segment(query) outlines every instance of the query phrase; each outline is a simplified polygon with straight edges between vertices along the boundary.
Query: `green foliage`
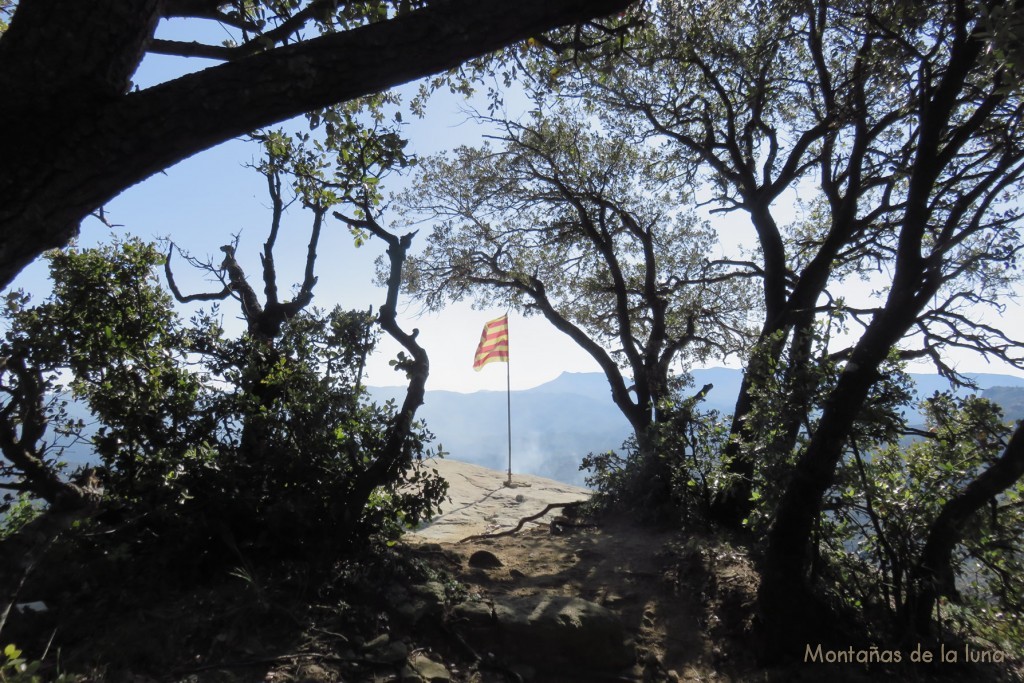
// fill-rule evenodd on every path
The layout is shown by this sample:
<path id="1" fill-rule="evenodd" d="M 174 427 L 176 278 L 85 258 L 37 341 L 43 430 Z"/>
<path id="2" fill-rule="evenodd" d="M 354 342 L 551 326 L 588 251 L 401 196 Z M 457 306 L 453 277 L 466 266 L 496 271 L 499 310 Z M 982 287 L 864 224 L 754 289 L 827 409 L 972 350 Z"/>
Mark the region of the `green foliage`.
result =
<path id="1" fill-rule="evenodd" d="M 0 541 L 16 533 L 40 514 L 39 506 L 28 492 L 20 492 L 16 497 L 9 494 L 5 495 L 0 507 Z"/>
<path id="2" fill-rule="evenodd" d="M 671 498 L 675 507 L 674 516 L 681 524 L 709 522 L 710 507 L 714 494 L 721 489 L 724 478 L 721 456 L 729 437 L 728 425 L 717 411 L 697 412 L 694 406 L 686 406 L 681 410 L 671 410 L 669 419 L 655 426 L 655 441 L 658 457 L 666 459 L 671 473 Z"/>
<path id="3" fill-rule="evenodd" d="M 11 352 L 27 352 L 33 363 L 56 380 L 63 371 L 69 373 L 72 396 L 85 403 L 102 424 L 94 439 L 95 448 L 113 478 L 135 481 L 144 462 L 163 457 L 180 457 L 185 451 L 211 434 L 212 422 L 194 417 L 202 379 L 187 368 L 188 335 L 172 308 L 170 296 L 160 286 L 153 271 L 164 259 L 154 246 L 135 239 L 97 249 L 56 251 L 47 253 L 54 289 L 49 299 L 37 306 L 8 308 L 10 330 L 5 341 Z"/>
<path id="4" fill-rule="evenodd" d="M 9 21 L 15 8 L 15 0 L 0 0 L 0 36 L 8 29 Z"/>
<path id="5" fill-rule="evenodd" d="M 481 307 L 513 307 L 526 313 L 562 318 L 598 344 L 610 348 L 622 367 L 636 362 L 633 347 L 653 339 L 651 354 L 663 346 L 675 350 L 661 361 L 665 368 L 679 358 L 705 360 L 742 349 L 748 333 L 745 326 L 752 299 L 745 278 L 728 276 L 723 266 L 706 258 L 718 248 L 717 237 L 709 225 L 678 206 L 678 168 L 658 150 L 631 145 L 594 129 L 586 113 L 567 105 L 541 102 L 526 124 L 496 121 L 507 132 L 499 147 L 460 148 L 446 158 L 434 157 L 421 162 L 415 189 L 400 199 L 410 217 L 431 219 L 436 223 L 424 252 L 409 262 L 407 289 L 433 309 L 468 298 Z M 616 311 L 629 311 L 625 322 Z"/>
<path id="6" fill-rule="evenodd" d="M 943 507 L 1001 455 L 1011 429 L 994 403 L 978 397 L 956 398 L 948 394 L 937 394 L 923 403 L 928 418 L 926 436 L 910 443 L 895 443 L 867 451 L 854 450 L 844 467 L 830 501 L 831 512 L 820 542 L 842 578 L 835 584 L 847 600 L 869 611 L 888 615 L 888 622 L 899 629 L 921 588 L 915 584 L 915 571 L 930 529 Z M 1007 649 L 1019 649 L 1024 631 L 1020 608 L 1024 603 L 1024 556 L 1021 549 L 1024 540 L 1023 483 L 1019 481 L 969 521 L 955 549 L 952 566 L 958 595 L 945 611 L 950 626 L 966 637 L 980 637 Z"/>
<path id="7" fill-rule="evenodd" d="M 1016 73 L 1015 84 L 1018 91 L 1024 80 L 1024 21 L 1021 17 L 1020 5 L 1018 1 L 993 4 L 977 2 L 978 11 L 983 17 L 982 25 L 988 42 L 987 53 L 996 64 L 1007 67 Z"/>
<path id="8" fill-rule="evenodd" d="M 696 407 L 699 397 L 676 400 L 666 400 L 661 407 L 663 419 L 649 429 L 649 446 L 641 448 L 635 435 L 631 435 L 622 446 L 623 454 L 613 451 L 588 454 L 581 463 L 580 471 L 589 471 L 585 482 L 595 493 L 589 504 L 595 512 L 628 512 L 641 518 L 661 524 L 690 525 L 707 523 L 712 496 L 719 489 L 724 474 L 721 467 L 721 454 L 728 437 L 728 426 L 720 417 L 717 411 L 697 412 Z M 663 496 L 652 506 L 653 471 L 665 471 L 669 495 Z"/>
<path id="9" fill-rule="evenodd" d="M 540 314 L 588 353 L 600 366 L 611 384 L 613 400 L 633 427 L 636 442 L 625 446 L 626 464 L 609 455 L 593 455 L 588 461 L 603 489 L 616 489 L 619 468 L 629 480 L 653 482 L 642 497 L 656 507 L 675 507 L 683 501 L 669 502 L 674 457 L 654 454 L 683 447 L 653 428 L 672 419 L 672 373 L 699 362 L 743 352 L 754 334 L 748 322 L 758 309 L 748 273 L 738 272 L 728 263 L 707 258 L 719 248 L 717 233 L 693 212 L 679 207 L 687 191 L 673 156 L 654 146 L 631 144 L 597 126 L 588 108 L 539 94 L 528 120 L 484 119 L 504 131 L 499 144 L 460 148 L 448 156 L 428 158 L 419 165 L 416 186 L 400 198 L 411 220 L 430 220 L 434 226 L 426 248 L 408 262 L 406 289 L 433 310 L 467 298 L 480 307 L 519 309 L 524 315 Z M 638 504 L 637 489 L 628 484 L 626 498 Z"/>
<path id="10" fill-rule="evenodd" d="M 310 131 L 287 133 L 283 130 L 257 132 L 253 137 L 263 144 L 267 157 L 257 168 L 262 174 L 283 173 L 293 178 L 296 194 L 305 207 L 324 210 L 340 203 L 345 203 L 375 207 L 383 202 L 381 181 L 393 172 L 399 172 L 416 164 L 416 159 L 406 152 L 407 141 L 399 135 L 400 114 L 395 122 L 386 121 L 384 109 L 398 104 L 397 97 L 390 93 L 366 97 L 309 113 Z"/>
<path id="11" fill-rule="evenodd" d="M 39 673 L 42 667 L 42 662 L 38 660 L 29 660 L 23 657 L 22 651 L 12 644 L 8 644 L 2 651 L 2 659 L 0 659 L 0 683 L 42 683 L 44 677 Z M 67 674 L 60 674 L 54 677 L 49 677 L 45 679 L 53 683 L 70 683 L 71 679 Z"/>
<path id="12" fill-rule="evenodd" d="M 755 464 L 751 494 L 751 511 L 743 525 L 758 535 L 767 531 L 783 488 L 780 484 L 788 481 L 794 467 L 816 430 L 828 396 L 834 390 L 843 370 L 843 364 L 830 354 L 830 343 L 841 321 L 833 314 L 819 322 L 800 342 L 780 331 L 768 336 L 755 347 L 747 369 L 752 407 L 744 419 L 745 439 L 731 434 L 737 446 L 735 457 L 750 458 Z M 849 439 L 853 448 L 863 451 L 896 441 L 906 427 L 903 415 L 912 394 L 910 377 L 895 356 L 879 370 L 877 379 L 850 429 Z M 734 475 L 723 475 L 723 481 L 729 481 Z"/>
<path id="13" fill-rule="evenodd" d="M 191 566 L 237 561 L 239 557 L 327 557 L 378 532 L 391 535 L 430 516 L 445 493 L 444 481 L 418 464 L 431 435 L 421 425 L 413 429 L 404 445 L 405 460 L 382 470 L 377 460 L 392 429 L 394 407 L 369 404 L 361 386 L 362 365 L 376 342 L 369 313 L 308 310 L 293 317 L 274 341 L 226 337 L 217 309 L 197 314 L 188 325 L 178 318 L 153 273 L 164 259 L 154 246 L 132 240 L 99 249 L 50 253 L 53 294 L 37 307 L 20 300 L 8 307 L 7 347 L 28 352 L 35 363 L 55 378 L 68 375 L 74 396 L 86 403 L 100 424 L 91 441 L 103 463 L 104 517 L 119 521 L 102 539 L 112 558 L 157 553 Z M 360 490 L 379 490 L 369 506 L 361 506 Z"/>
<path id="14" fill-rule="evenodd" d="M 585 480 L 586 485 L 594 491 L 589 503 L 595 511 L 611 511 L 629 508 L 628 484 L 632 479 L 629 469 L 633 460 L 630 456 L 636 453 L 637 449 L 635 436 L 631 435 L 621 446 L 626 455 L 620 455 L 615 449 L 599 453 L 589 453 L 581 462 L 580 471 L 590 471 Z"/>

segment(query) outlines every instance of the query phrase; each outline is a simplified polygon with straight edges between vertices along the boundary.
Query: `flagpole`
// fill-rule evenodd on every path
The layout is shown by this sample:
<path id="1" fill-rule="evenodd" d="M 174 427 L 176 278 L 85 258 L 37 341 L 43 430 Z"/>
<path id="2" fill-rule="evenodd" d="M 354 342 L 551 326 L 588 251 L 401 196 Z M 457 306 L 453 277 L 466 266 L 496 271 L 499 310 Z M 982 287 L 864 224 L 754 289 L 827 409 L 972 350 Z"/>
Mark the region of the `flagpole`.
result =
<path id="1" fill-rule="evenodd" d="M 508 477 L 506 485 L 511 487 L 512 481 L 512 450 L 511 427 L 511 410 L 510 387 L 510 353 L 506 359 L 507 381 L 507 420 L 508 442 Z"/>
<path id="2" fill-rule="evenodd" d="M 478 371 L 490 362 L 505 362 L 506 368 L 507 418 L 508 440 L 508 471 L 505 486 L 512 487 L 512 446 L 511 423 L 511 380 L 508 336 L 508 312 L 503 316 L 487 322 L 484 326 L 474 359 L 474 370 Z M 519 484 L 523 486 L 529 486 L 529 484 Z"/>

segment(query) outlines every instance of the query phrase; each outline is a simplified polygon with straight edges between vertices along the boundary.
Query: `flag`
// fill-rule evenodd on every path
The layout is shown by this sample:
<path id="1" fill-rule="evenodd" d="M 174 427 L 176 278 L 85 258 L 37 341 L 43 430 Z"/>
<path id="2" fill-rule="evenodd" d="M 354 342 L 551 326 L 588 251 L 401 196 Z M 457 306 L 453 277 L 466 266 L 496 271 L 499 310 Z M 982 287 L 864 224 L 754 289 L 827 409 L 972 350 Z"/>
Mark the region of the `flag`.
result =
<path id="1" fill-rule="evenodd" d="M 490 321 L 485 324 L 475 356 L 473 369 L 478 371 L 486 364 L 492 362 L 508 362 L 509 356 L 508 333 L 508 319 L 506 315 Z"/>

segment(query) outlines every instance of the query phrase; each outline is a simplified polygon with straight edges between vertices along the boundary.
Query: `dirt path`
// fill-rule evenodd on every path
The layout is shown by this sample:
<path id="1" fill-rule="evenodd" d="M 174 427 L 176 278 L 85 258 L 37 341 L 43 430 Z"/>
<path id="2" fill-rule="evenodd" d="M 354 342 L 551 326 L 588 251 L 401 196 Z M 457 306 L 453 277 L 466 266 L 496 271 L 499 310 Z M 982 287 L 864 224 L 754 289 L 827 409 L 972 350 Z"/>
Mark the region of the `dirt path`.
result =
<path id="1" fill-rule="evenodd" d="M 745 557 L 728 547 L 708 544 L 706 539 L 689 541 L 678 534 L 661 533 L 628 525 L 615 525 L 555 535 L 547 528 L 534 528 L 514 536 L 442 546 L 460 558 L 457 576 L 471 591 L 490 598 L 532 596 L 543 593 L 582 598 L 612 610 L 620 617 L 636 648 L 638 665 L 632 673 L 634 680 L 729 681 L 728 670 L 749 665 L 749 657 L 739 647 L 725 648 L 720 643 L 740 641 L 749 625 L 745 620 L 756 589 L 756 579 Z M 490 570 L 469 567 L 469 557 L 478 550 L 490 550 L 504 565 Z M 539 671 L 537 681 L 547 680 Z"/>
<path id="2" fill-rule="evenodd" d="M 699 538 L 622 523 L 605 524 L 597 528 L 551 528 L 557 511 L 528 525 L 516 535 L 458 543 L 468 536 L 513 528 L 521 518 L 541 511 L 548 503 L 581 500 L 589 496 L 589 491 L 538 477 L 515 475 L 513 482 L 530 484 L 529 488 L 504 487 L 505 473 L 454 461 L 438 461 L 437 467 L 450 483 L 453 503 L 433 524 L 408 536 L 410 545 L 433 548 L 449 557 L 449 568 L 471 594 L 489 600 L 547 595 L 582 598 L 617 613 L 637 652 L 637 666 L 622 680 L 671 681 L 729 681 L 728 670 L 749 665 L 749 653 L 720 643 L 742 641 L 749 624 L 747 620 L 757 580 L 745 556 L 729 546 Z M 489 569 L 470 567 L 470 557 L 481 549 L 494 554 L 502 565 Z M 534 681 L 558 680 L 536 670 Z"/>

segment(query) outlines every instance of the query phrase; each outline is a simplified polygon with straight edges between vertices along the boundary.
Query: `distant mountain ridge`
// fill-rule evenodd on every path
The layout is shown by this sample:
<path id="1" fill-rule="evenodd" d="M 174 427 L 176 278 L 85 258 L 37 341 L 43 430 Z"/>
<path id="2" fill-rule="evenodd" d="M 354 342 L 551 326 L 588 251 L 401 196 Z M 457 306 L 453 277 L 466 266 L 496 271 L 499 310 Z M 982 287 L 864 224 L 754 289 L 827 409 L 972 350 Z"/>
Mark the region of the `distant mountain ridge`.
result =
<path id="1" fill-rule="evenodd" d="M 559 386 L 556 381 L 528 390 L 511 392 L 513 471 L 541 476 L 581 486 L 585 475 L 577 470 L 582 457 L 590 452 L 618 448 L 631 431 L 627 421 L 611 400 L 610 388 L 603 375 L 596 373 L 576 373 L 590 375 L 574 386 Z M 504 391 L 483 391 L 467 394 L 449 391 L 427 391 L 424 404 L 416 414 L 436 437 L 435 445 L 440 445 L 455 459 L 499 470 L 508 468 L 507 396 Z M 378 402 L 390 399 L 401 400 L 405 391 L 403 387 L 367 387 L 371 397 Z M 601 379 L 603 389 L 594 379 Z"/>
<path id="2" fill-rule="evenodd" d="M 631 431 L 627 421 L 612 401 L 610 385 L 602 373 L 580 373 L 566 372 L 549 382 L 530 389 L 512 391 L 512 447 L 513 471 L 537 475 L 576 485 L 583 485 L 586 474 L 578 471 L 579 463 L 587 453 L 618 449 Z M 436 441 L 455 459 L 501 470 L 507 467 L 506 393 L 502 391 L 463 393 L 448 391 L 427 391 L 424 404 L 416 414 L 437 437 Z M 704 411 L 717 410 L 724 416 L 732 413 L 743 377 L 742 370 L 718 367 L 692 370 L 696 390 L 710 382 L 713 387 L 700 407 Z M 989 373 L 967 373 L 979 386 L 983 395 L 1003 405 L 1008 420 L 1024 418 L 1024 377 Z M 949 388 L 949 382 L 937 374 L 912 373 L 918 400 Z M 378 401 L 404 397 L 403 387 L 368 387 L 371 397 Z M 957 395 L 968 395 L 970 391 L 960 390 Z"/>
<path id="3" fill-rule="evenodd" d="M 631 431 L 627 421 L 612 401 L 610 387 L 603 373 L 567 373 L 532 389 L 512 391 L 512 471 L 545 477 L 573 485 L 584 485 L 585 473 L 579 471 L 579 464 L 588 453 L 619 449 Z M 508 450 L 506 395 L 504 391 L 481 391 L 473 393 L 434 390 L 426 392 L 425 403 L 416 414 L 436 437 L 434 446 L 440 445 L 455 459 L 503 471 L 507 468 Z M 718 410 L 724 417 L 733 411 L 743 375 L 740 369 L 710 368 L 692 371 L 696 389 L 710 383 L 714 386 L 700 407 L 703 411 Z M 1002 405 L 1007 418 L 1013 420 L 1024 418 L 1024 378 L 1010 375 L 983 373 L 970 375 L 978 384 L 984 396 Z M 948 382 L 935 374 L 912 374 L 919 399 L 949 388 Z M 405 387 L 368 387 L 369 397 L 378 402 L 404 398 Z M 67 449 L 63 459 L 74 465 L 96 460 L 84 442 Z M 87 408 L 71 402 L 68 409 L 76 416 L 91 421 Z"/>

